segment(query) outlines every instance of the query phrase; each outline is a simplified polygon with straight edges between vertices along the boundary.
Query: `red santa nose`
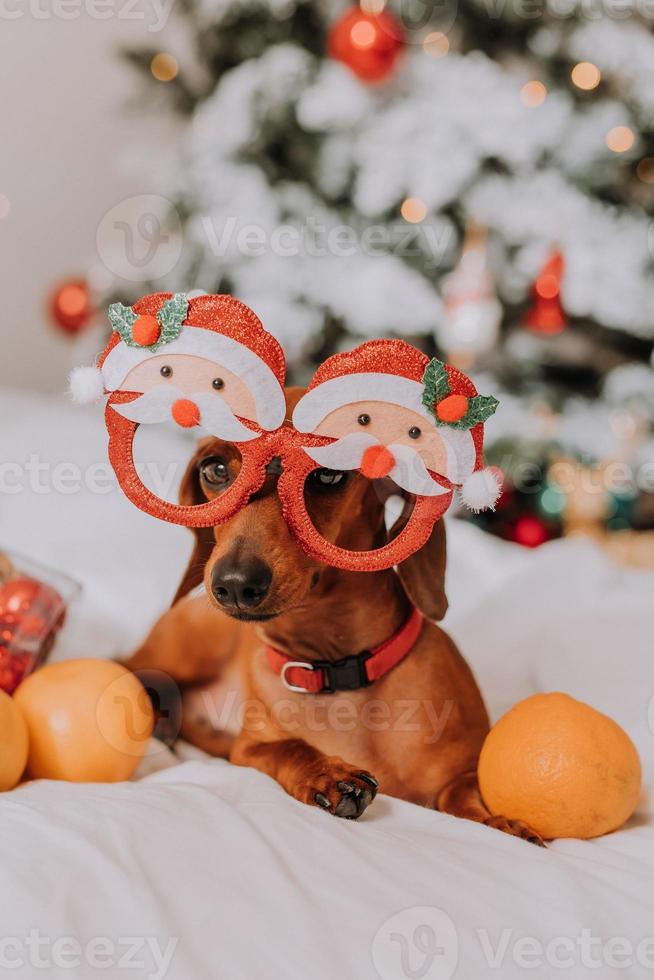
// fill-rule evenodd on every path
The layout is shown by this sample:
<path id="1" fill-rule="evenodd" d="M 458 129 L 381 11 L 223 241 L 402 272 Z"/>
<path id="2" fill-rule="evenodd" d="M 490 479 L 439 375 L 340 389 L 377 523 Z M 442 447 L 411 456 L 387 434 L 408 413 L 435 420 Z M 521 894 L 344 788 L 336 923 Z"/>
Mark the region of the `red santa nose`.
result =
<path id="1" fill-rule="evenodd" d="M 198 425 L 200 421 L 200 411 L 197 405 L 193 401 L 186 399 L 178 399 L 173 404 L 171 410 L 173 418 L 181 427 L 187 428 L 191 428 Z"/>
<path id="2" fill-rule="evenodd" d="M 374 445 L 367 448 L 363 454 L 359 468 L 360 472 L 369 479 L 380 479 L 387 476 L 395 466 L 396 462 L 395 458 L 388 448 L 382 445 Z"/>

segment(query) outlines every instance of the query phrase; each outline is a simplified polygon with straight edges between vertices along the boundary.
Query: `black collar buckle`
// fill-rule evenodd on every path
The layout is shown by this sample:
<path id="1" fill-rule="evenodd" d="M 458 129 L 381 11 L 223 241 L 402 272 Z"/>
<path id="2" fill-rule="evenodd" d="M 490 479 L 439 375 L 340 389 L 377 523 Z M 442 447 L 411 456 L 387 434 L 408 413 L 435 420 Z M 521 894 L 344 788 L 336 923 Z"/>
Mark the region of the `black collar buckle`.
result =
<path id="1" fill-rule="evenodd" d="M 333 693 L 337 691 L 350 691 L 369 686 L 373 682 L 366 677 L 365 664 L 371 655 L 370 651 L 364 651 L 358 654 L 349 656 L 335 662 L 327 661 L 312 661 L 312 668 L 322 670 L 323 686 L 320 693 Z"/>

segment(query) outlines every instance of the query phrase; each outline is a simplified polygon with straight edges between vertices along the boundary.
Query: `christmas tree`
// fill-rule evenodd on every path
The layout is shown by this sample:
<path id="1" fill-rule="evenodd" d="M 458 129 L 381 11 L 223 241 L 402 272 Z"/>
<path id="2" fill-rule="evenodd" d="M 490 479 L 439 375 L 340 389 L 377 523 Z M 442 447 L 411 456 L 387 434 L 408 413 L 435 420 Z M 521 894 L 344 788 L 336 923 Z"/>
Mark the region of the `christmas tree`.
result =
<path id="1" fill-rule="evenodd" d="M 619 413 L 636 413 L 640 452 L 651 450 L 654 379 L 649 364 L 654 338 L 654 42 L 645 7 L 546 0 L 505 4 L 367 1 L 353 7 L 323 0 L 185 0 L 181 15 L 192 44 L 179 51 L 138 50 L 127 54 L 151 84 L 165 89 L 171 108 L 189 117 L 169 196 L 184 222 L 183 259 L 155 288 L 232 292 L 252 306 L 283 345 L 295 380 L 303 381 L 326 355 L 371 337 L 390 335 L 407 339 L 467 370 L 484 373 L 479 386 L 501 397 L 495 437 L 550 442 L 553 436 L 567 449 L 602 460 Z"/>

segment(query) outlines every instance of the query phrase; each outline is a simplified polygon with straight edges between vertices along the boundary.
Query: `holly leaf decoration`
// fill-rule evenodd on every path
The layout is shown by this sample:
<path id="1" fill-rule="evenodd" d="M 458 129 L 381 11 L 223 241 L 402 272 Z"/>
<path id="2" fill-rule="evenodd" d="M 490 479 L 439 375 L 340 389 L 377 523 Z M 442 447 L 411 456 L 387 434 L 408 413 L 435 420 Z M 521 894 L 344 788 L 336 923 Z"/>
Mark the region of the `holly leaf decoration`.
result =
<path id="1" fill-rule="evenodd" d="M 447 369 L 444 363 L 436 358 L 432 358 L 428 364 L 423 375 L 423 384 L 422 403 L 433 417 L 437 426 L 446 426 L 457 429 L 468 430 L 480 423 L 484 423 L 488 418 L 494 414 L 499 403 L 497 399 L 492 396 L 483 396 L 479 395 L 468 398 L 468 408 L 464 415 L 456 421 L 446 421 L 438 417 L 436 407 L 440 401 L 452 394 Z"/>
<path id="2" fill-rule="evenodd" d="M 422 403 L 432 415 L 436 418 L 434 408 L 435 404 L 450 394 L 450 385 L 447 371 L 444 363 L 436 358 L 432 358 L 425 369 L 422 380 L 423 384 Z M 435 420 L 439 425 L 439 419 Z"/>
<path id="3" fill-rule="evenodd" d="M 174 340 L 180 335 L 183 323 L 188 314 L 188 297 L 183 293 L 176 293 L 173 297 L 165 302 L 157 315 L 157 319 L 161 329 L 160 337 L 150 349 L 154 350 Z"/>
<path id="4" fill-rule="evenodd" d="M 137 318 L 137 314 L 131 308 L 120 303 L 114 303 L 109 306 L 108 311 L 108 318 L 113 330 L 118 332 L 124 342 L 130 346 L 138 346 L 134 341 L 132 337 L 132 327 Z"/>
<path id="5" fill-rule="evenodd" d="M 499 403 L 495 397 L 478 395 L 469 399 L 469 405 L 468 410 L 462 418 L 455 422 L 445 423 L 437 419 L 437 424 L 443 425 L 445 424 L 452 428 L 467 430 L 472 428 L 479 423 L 485 423 L 495 412 Z"/>

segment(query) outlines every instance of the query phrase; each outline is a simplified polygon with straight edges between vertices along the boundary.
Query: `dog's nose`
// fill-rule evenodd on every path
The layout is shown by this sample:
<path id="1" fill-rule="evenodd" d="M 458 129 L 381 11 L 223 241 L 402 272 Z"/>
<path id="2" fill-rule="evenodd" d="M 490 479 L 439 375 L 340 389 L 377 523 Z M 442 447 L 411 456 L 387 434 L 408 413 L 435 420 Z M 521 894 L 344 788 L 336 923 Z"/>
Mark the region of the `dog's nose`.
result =
<path id="1" fill-rule="evenodd" d="M 258 606 L 268 594 L 272 579 L 272 571 L 268 564 L 256 557 L 234 561 L 228 557 L 217 563 L 212 572 L 212 591 L 219 604 L 228 609 L 249 609 Z"/>

